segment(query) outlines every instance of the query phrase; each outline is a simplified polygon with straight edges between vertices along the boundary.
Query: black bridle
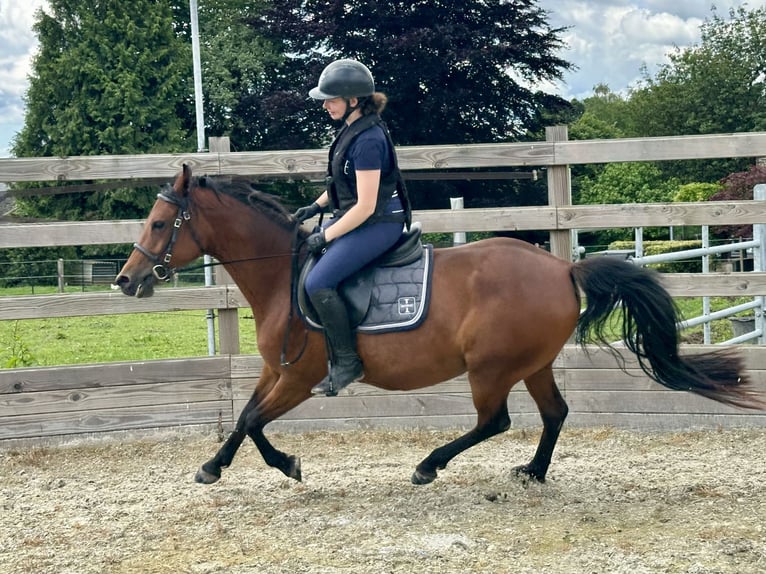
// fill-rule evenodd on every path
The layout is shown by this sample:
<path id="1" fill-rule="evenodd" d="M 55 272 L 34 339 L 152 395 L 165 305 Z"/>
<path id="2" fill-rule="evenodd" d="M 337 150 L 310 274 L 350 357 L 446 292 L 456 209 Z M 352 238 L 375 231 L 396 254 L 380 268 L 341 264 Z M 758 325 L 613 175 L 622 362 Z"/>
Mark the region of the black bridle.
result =
<path id="1" fill-rule="evenodd" d="M 176 268 L 169 266 L 172 258 L 172 250 L 178 238 L 183 221 L 190 221 L 191 217 L 190 202 L 188 194 L 184 197 L 180 197 L 171 190 L 170 186 L 165 186 L 161 192 L 157 194 L 157 198 L 174 205 L 178 207 L 178 212 L 173 224 L 173 229 L 167 245 L 163 251 L 164 255 L 156 255 L 138 243 L 134 243 L 133 247 L 155 264 L 152 269 L 152 273 L 158 280 L 167 282 L 176 272 Z M 189 228 L 191 235 L 201 252 L 205 252 L 190 224 Z"/>

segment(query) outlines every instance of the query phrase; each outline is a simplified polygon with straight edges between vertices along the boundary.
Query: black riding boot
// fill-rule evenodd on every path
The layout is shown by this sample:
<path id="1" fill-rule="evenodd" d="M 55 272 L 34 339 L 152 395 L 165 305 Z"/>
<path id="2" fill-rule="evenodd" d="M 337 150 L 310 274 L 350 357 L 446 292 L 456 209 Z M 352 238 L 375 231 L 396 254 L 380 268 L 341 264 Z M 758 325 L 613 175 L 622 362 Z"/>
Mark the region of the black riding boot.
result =
<path id="1" fill-rule="evenodd" d="M 333 396 L 363 374 L 363 368 L 361 360 L 357 353 L 355 335 L 350 325 L 347 308 L 337 291 L 330 289 L 322 289 L 311 296 L 311 302 L 323 326 L 330 365 L 328 376 L 311 389 L 313 394 L 322 394 Z"/>

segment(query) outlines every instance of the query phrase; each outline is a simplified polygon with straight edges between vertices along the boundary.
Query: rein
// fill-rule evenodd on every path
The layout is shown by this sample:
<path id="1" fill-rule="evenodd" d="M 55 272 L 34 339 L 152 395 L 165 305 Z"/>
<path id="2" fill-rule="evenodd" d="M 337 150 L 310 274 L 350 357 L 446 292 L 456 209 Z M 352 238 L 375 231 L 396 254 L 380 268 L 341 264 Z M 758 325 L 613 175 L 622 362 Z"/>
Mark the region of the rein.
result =
<path id="1" fill-rule="evenodd" d="M 195 271 L 195 270 L 222 265 L 233 264 L 269 259 L 285 257 L 293 254 L 285 252 L 286 253 L 259 256 L 240 259 L 219 261 L 188 266 L 179 269 L 173 268 L 172 270 L 172 274 L 177 274 L 183 272 Z"/>
<path id="2" fill-rule="evenodd" d="M 292 321 L 297 304 L 297 294 L 299 275 L 299 258 L 300 248 L 299 235 L 300 223 L 296 222 L 292 235 L 291 244 L 291 260 L 290 301 L 288 318 L 280 356 L 280 365 L 284 367 L 290 366 L 300 360 L 304 353 L 307 346 L 308 330 L 304 330 L 304 339 L 300 350 L 295 358 L 291 360 L 286 360 L 286 354 L 289 340 Z"/>

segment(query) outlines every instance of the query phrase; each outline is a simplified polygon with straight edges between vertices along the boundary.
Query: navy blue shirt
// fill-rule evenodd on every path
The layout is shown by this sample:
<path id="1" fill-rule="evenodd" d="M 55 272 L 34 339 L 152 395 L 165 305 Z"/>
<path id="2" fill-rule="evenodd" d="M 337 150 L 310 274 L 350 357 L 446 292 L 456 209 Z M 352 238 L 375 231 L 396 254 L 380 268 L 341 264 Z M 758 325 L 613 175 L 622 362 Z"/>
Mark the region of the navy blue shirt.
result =
<path id="1" fill-rule="evenodd" d="M 390 156 L 388 148 L 388 143 L 385 134 L 380 126 L 373 126 L 357 136 L 349 148 L 346 155 L 347 160 L 343 167 L 346 174 L 355 176 L 355 170 L 381 170 L 382 174 L 390 170 Z"/>
<path id="2" fill-rule="evenodd" d="M 344 174 L 348 175 L 352 180 L 356 180 L 356 170 L 381 170 L 381 176 L 389 172 L 391 168 L 391 160 L 387 138 L 381 127 L 376 125 L 359 134 L 350 146 L 346 154 L 346 160 L 343 165 Z M 402 211 L 401 203 L 398 199 L 398 194 L 395 190 L 391 198 L 397 198 L 395 202 L 390 202 L 386 210 L 389 213 Z"/>

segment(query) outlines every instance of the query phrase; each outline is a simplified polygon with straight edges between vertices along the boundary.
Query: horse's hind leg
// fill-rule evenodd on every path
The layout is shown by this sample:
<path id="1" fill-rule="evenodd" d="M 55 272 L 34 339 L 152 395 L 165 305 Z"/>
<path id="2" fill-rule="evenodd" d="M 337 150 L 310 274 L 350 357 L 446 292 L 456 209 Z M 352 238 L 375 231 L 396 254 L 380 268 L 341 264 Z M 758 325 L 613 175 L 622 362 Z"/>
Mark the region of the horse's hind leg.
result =
<path id="1" fill-rule="evenodd" d="M 543 422 L 543 431 L 535 454 L 530 463 L 513 468 L 517 475 L 522 474 L 541 482 L 545 482 L 545 477 L 552 458 L 552 454 L 568 411 L 567 405 L 559 391 L 554 379 L 552 365 L 550 364 L 543 369 L 525 379 L 525 383 L 530 394 L 536 403 Z"/>
<path id="2" fill-rule="evenodd" d="M 427 484 L 433 481 L 437 476 L 437 470 L 444 469 L 449 461 L 462 452 L 483 441 L 490 437 L 506 431 L 510 426 L 510 418 L 507 406 L 507 399 L 510 388 L 502 389 L 496 389 L 489 395 L 477 392 L 477 387 L 474 383 L 475 377 L 469 377 L 472 381 L 473 399 L 478 415 L 477 425 L 466 434 L 433 451 L 421 462 L 417 466 L 412 478 L 413 484 Z"/>

